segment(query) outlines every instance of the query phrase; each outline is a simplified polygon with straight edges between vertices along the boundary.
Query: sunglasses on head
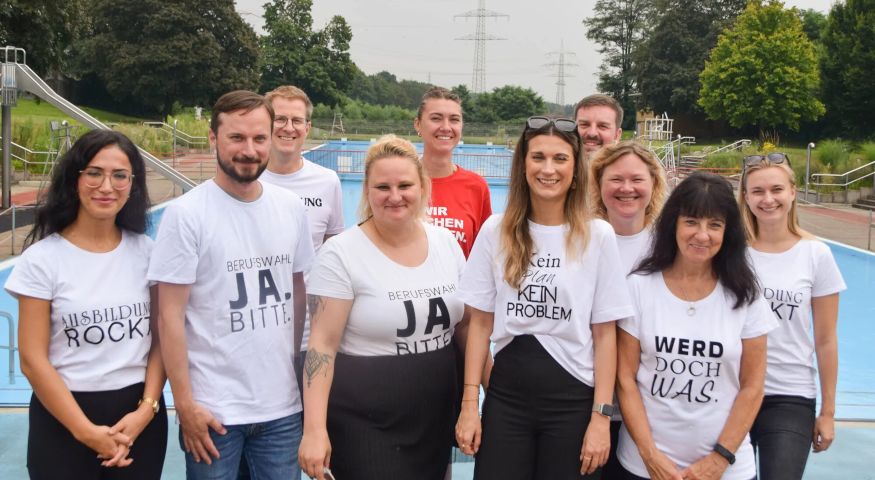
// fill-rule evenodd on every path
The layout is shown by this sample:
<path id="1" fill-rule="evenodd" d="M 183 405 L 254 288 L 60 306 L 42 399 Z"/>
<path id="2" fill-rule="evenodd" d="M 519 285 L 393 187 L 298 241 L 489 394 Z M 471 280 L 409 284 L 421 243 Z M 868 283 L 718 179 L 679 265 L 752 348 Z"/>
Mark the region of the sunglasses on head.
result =
<path id="1" fill-rule="evenodd" d="M 566 132 L 573 132 L 577 130 L 577 125 L 575 121 L 567 118 L 561 118 L 553 119 L 543 116 L 531 116 L 526 121 L 527 128 L 534 129 L 538 129 L 550 124 L 552 124 L 559 130 Z"/>
<path id="2" fill-rule="evenodd" d="M 747 167 L 760 164 L 764 161 L 768 160 L 770 164 L 780 164 L 786 162 L 790 166 L 791 166 L 789 158 L 786 153 L 772 153 L 767 155 L 757 155 L 747 156 L 743 158 L 743 166 L 745 170 Z"/>

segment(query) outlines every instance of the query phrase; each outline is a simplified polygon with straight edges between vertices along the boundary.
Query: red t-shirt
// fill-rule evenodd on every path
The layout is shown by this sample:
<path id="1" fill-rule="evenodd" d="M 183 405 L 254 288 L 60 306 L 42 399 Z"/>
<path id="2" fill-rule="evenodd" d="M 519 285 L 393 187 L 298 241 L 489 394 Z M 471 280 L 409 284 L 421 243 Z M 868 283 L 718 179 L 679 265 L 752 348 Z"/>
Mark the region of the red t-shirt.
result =
<path id="1" fill-rule="evenodd" d="M 474 172 L 458 167 L 457 171 L 447 177 L 431 179 L 432 185 L 431 203 L 427 210 L 433 224 L 446 228 L 453 232 L 467 259 L 482 225 L 492 214 L 490 195 L 488 185 L 484 178 Z"/>

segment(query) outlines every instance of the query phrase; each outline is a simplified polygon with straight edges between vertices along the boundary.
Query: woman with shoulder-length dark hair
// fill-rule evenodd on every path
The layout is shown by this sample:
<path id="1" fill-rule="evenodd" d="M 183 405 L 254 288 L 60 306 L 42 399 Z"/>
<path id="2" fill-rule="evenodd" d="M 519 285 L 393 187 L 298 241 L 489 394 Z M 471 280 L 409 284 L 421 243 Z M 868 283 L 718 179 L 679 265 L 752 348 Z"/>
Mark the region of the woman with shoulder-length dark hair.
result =
<path id="1" fill-rule="evenodd" d="M 459 297 L 473 309 L 467 342 L 462 410 L 456 429 L 456 438 L 464 454 L 477 454 L 474 478 L 510 480 L 599 478 L 597 469 L 606 463 L 610 448 L 610 422 L 616 363 L 615 321 L 633 314 L 613 230 L 606 221 L 591 219 L 586 197 L 588 170 L 574 120 L 531 117 L 527 121 L 512 162 L 508 204 L 505 214 L 492 216 L 484 225 L 468 261 L 459 289 Z M 479 386 L 492 339 L 495 344 L 495 361 L 483 407 L 482 428 L 478 407 Z"/>
<path id="2" fill-rule="evenodd" d="M 623 417 L 618 456 L 628 479 L 701 479 L 750 480 L 756 476 L 754 455 L 747 435 L 763 397 L 766 360 L 766 334 L 778 325 L 760 294 L 757 279 L 746 254 L 746 240 L 739 210 L 728 181 L 716 175 L 698 172 L 683 181 L 670 196 L 655 225 L 651 250 L 629 278 L 635 315 L 618 323 L 618 395 Z"/>
<path id="3" fill-rule="evenodd" d="M 152 306 L 157 306 L 156 289 L 145 279 L 153 241 L 145 235 L 149 202 L 144 161 L 133 143 L 119 132 L 98 130 L 84 134 L 55 166 L 50 188 L 36 212 L 35 224 L 24 245 L 28 246 L 17 262 L 4 288 L 19 301 L 19 346 L 21 369 L 35 391 L 30 404 L 27 466 L 31 479 L 160 479 L 167 443 L 167 421 L 162 394 L 165 376 Z M 126 467 L 136 460 L 136 466 L 110 471 L 108 467 Z"/>

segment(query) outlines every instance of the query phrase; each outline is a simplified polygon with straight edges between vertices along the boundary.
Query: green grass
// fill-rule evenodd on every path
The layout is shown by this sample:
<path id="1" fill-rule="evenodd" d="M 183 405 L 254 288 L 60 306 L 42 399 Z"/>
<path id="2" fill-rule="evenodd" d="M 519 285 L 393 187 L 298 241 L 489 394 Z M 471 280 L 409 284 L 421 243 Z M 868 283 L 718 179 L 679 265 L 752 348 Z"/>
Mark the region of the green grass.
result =
<path id="1" fill-rule="evenodd" d="M 12 108 L 12 113 L 13 119 L 25 117 L 33 119 L 35 121 L 61 121 L 65 120 L 72 124 L 80 124 L 71 118 L 52 105 L 45 101 L 41 101 L 38 106 L 34 100 L 18 98 L 18 106 Z M 132 117 L 87 107 L 79 107 L 79 108 L 103 123 L 141 123 L 148 120 L 136 117 Z"/>

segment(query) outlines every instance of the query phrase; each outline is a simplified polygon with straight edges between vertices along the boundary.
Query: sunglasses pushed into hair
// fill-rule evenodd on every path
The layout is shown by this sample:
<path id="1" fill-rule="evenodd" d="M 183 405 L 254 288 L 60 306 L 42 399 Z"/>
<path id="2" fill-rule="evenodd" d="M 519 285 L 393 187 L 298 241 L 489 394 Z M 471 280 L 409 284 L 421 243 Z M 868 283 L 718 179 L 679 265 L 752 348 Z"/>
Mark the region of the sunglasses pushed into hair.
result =
<path id="1" fill-rule="evenodd" d="M 566 132 L 573 132 L 577 130 L 577 125 L 575 121 L 567 118 L 561 118 L 553 119 L 543 116 L 531 116 L 526 121 L 527 128 L 534 129 L 538 129 L 550 124 L 552 124 L 559 130 Z"/>
<path id="2" fill-rule="evenodd" d="M 766 155 L 754 155 L 743 157 L 743 166 L 745 170 L 747 167 L 760 164 L 764 161 L 768 160 L 770 164 L 780 164 L 786 162 L 788 166 L 792 166 L 788 156 L 786 153 L 773 153 Z"/>

